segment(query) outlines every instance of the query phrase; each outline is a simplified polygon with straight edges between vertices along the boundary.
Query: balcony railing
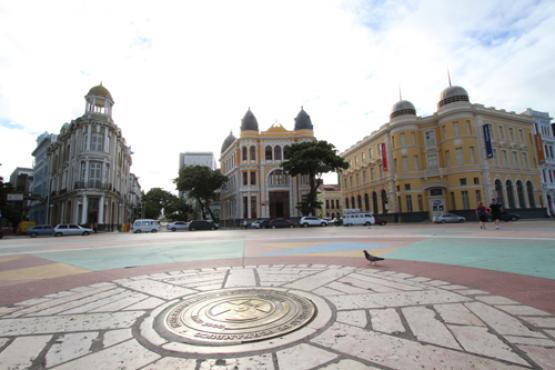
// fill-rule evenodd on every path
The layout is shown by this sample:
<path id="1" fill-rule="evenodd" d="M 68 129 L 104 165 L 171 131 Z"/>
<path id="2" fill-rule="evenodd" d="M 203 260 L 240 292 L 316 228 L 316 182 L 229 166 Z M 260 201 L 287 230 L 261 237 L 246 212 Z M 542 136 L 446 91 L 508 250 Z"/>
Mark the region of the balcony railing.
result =
<path id="1" fill-rule="evenodd" d="M 74 189 L 90 189 L 107 190 L 111 190 L 112 188 L 112 184 L 110 183 L 106 183 L 99 180 L 90 180 L 86 181 L 76 181 L 75 184 Z"/>

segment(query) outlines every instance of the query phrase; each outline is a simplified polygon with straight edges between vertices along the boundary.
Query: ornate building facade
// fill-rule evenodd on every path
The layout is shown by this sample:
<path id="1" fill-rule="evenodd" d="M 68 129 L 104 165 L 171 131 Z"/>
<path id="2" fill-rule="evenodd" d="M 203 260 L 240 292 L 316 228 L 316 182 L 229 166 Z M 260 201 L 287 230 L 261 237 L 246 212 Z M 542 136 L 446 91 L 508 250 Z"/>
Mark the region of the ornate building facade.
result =
<path id="1" fill-rule="evenodd" d="M 31 187 L 31 191 L 36 198 L 32 202 L 30 214 L 30 219 L 38 224 L 43 224 L 48 223 L 47 216 L 49 201 L 49 172 L 48 149 L 52 143 L 56 141 L 56 135 L 43 132 L 36 140 L 37 146 L 31 155 L 34 157 L 33 165 L 34 179 Z"/>
<path id="2" fill-rule="evenodd" d="M 130 221 L 132 205 L 130 201 L 135 198 L 129 196 L 130 189 L 136 185 L 130 184 L 131 151 L 122 135 L 121 131 L 112 119 L 112 109 L 114 101 L 109 91 L 101 84 L 90 89 L 85 97 L 86 106 L 84 115 L 63 125 L 55 143 L 50 146 L 48 152 L 50 175 L 50 223 L 70 223 L 96 225 L 101 229 L 110 228 Z"/>
<path id="3" fill-rule="evenodd" d="M 417 117 L 414 105 L 403 99 L 394 105 L 388 122 L 344 152 L 342 156 L 350 163 L 350 168 L 341 174 L 341 183 L 346 208 L 360 208 L 378 214 L 389 214 L 390 220 L 411 221 L 430 219 L 446 211 L 452 211 L 474 219 L 474 210 L 479 202 L 489 203 L 495 197 L 509 210 L 516 210 L 523 217 L 545 216 L 545 206 L 542 193 L 538 160 L 535 148 L 532 119 L 528 116 L 485 107 L 479 104 L 471 104 L 466 90 L 458 86 L 450 86 L 441 93 L 437 111 L 431 116 Z"/>
<path id="4" fill-rule="evenodd" d="M 290 218 L 302 217 L 296 206 L 301 200 L 303 195 L 309 192 L 308 179 L 304 176 L 292 177 L 283 171 L 281 167 L 282 162 L 287 158 L 287 147 L 294 143 L 315 140 L 312 123 L 309 115 L 302 108 L 295 120 L 295 128 L 291 131 L 286 129 L 280 124 L 273 124 L 267 131 L 259 131 L 258 123 L 254 115 L 249 109 L 242 120 L 241 129 L 238 139 L 231 132 L 222 145 L 220 161 L 221 171 L 229 180 L 220 193 L 221 212 L 220 217 L 223 222 L 228 224 L 237 223 L 241 220 L 259 218 L 275 218 L 279 217 Z"/>

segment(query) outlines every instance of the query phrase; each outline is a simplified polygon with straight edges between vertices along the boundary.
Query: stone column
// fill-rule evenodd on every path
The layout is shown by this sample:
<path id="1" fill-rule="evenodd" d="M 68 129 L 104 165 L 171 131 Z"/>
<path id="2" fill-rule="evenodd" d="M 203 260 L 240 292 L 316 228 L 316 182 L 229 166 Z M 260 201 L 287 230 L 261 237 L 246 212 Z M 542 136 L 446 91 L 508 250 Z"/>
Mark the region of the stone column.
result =
<path id="1" fill-rule="evenodd" d="M 86 194 L 83 194 L 82 205 L 82 211 L 81 220 L 81 224 L 85 224 L 87 223 L 88 207 L 88 198 Z"/>
<path id="2" fill-rule="evenodd" d="M 104 224 L 104 207 L 105 197 L 106 196 L 102 195 L 99 202 L 99 210 L 98 215 L 97 224 Z"/>

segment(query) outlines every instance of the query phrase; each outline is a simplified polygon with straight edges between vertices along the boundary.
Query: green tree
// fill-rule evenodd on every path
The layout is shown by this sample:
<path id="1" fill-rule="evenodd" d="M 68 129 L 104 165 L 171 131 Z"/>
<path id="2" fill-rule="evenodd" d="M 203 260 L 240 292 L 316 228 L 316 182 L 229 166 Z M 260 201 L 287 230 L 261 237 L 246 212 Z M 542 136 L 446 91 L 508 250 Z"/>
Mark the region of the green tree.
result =
<path id="1" fill-rule="evenodd" d="M 211 202 L 216 198 L 216 191 L 220 189 L 228 180 L 226 176 L 205 166 L 186 166 L 180 169 L 178 178 L 174 179 L 174 182 L 178 191 L 187 192 L 189 197 L 194 198 L 198 203 L 201 209 L 202 217 L 205 218 L 208 211 L 212 220 L 217 221 L 210 207 Z"/>
<path id="2" fill-rule="evenodd" d="M 308 175 L 310 189 L 308 194 L 304 195 L 302 200 L 297 206 L 303 215 L 314 214 L 316 208 L 321 208 L 321 203 L 317 199 L 317 191 L 322 182 L 321 175 L 328 172 L 336 172 L 343 169 L 347 169 L 349 165 L 342 157 L 338 156 L 334 145 L 325 141 L 312 141 L 308 142 L 296 143 L 286 147 L 287 158 L 282 164 L 282 168 L 292 176 L 304 175 Z"/>
<path id="3" fill-rule="evenodd" d="M 170 219 L 175 220 L 185 217 L 183 220 L 186 220 L 186 211 L 180 203 L 179 198 L 171 193 L 160 188 L 152 188 L 147 193 L 142 196 L 143 208 L 143 213 L 145 218 L 158 219 L 160 216 L 163 209 L 165 213 Z"/>

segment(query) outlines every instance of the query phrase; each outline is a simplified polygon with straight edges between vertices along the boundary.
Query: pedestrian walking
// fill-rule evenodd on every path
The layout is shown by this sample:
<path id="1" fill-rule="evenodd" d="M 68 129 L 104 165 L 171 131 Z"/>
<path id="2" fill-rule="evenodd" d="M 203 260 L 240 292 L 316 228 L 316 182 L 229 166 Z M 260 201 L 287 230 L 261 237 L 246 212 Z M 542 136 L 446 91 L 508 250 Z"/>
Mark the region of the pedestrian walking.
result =
<path id="1" fill-rule="evenodd" d="M 502 205 L 498 203 L 497 199 L 493 198 L 490 205 L 489 206 L 491 213 L 492 219 L 495 223 L 495 228 L 499 230 L 499 225 L 501 214 Z"/>
<path id="2" fill-rule="evenodd" d="M 486 224 L 488 217 L 488 210 L 481 201 L 476 210 L 476 214 L 480 224 L 480 229 L 485 230 L 486 228 L 485 222 Z"/>

